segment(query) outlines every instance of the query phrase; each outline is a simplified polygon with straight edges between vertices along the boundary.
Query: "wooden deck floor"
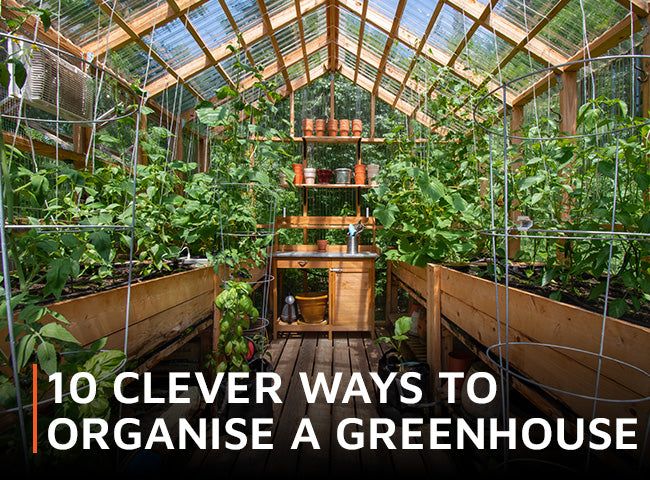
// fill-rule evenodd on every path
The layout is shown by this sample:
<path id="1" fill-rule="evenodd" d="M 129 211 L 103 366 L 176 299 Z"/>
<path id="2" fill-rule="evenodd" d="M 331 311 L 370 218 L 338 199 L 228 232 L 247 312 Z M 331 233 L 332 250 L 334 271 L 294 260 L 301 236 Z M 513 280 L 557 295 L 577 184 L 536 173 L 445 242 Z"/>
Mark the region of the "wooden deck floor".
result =
<path id="1" fill-rule="evenodd" d="M 332 405 L 325 403 L 307 404 L 297 372 L 307 372 L 314 376 L 319 371 L 331 376 L 333 372 L 342 372 L 344 380 L 352 372 L 362 372 L 368 386 L 372 384 L 368 373 L 375 370 L 382 351 L 367 337 L 351 334 L 347 335 L 337 335 L 332 343 L 324 337 L 308 336 L 278 339 L 272 343 L 271 350 L 275 371 L 281 375 L 283 381 L 280 393 L 283 403 L 274 405 L 273 450 L 265 451 L 246 449 L 241 451 L 213 450 L 195 452 L 191 467 L 230 476 L 268 472 L 276 474 L 313 476 L 320 477 L 366 473 L 390 474 L 394 473 L 437 474 L 448 475 L 454 472 L 449 454 L 445 452 L 425 450 L 419 451 L 410 450 L 364 449 L 356 451 L 350 451 L 340 448 L 336 440 L 336 426 L 343 418 L 356 417 L 364 420 L 380 416 L 375 404 L 367 404 L 361 401 L 345 404 L 338 402 Z M 290 446 L 300 420 L 305 416 L 310 418 L 321 447 L 319 451 L 308 447 L 291 451 Z"/>

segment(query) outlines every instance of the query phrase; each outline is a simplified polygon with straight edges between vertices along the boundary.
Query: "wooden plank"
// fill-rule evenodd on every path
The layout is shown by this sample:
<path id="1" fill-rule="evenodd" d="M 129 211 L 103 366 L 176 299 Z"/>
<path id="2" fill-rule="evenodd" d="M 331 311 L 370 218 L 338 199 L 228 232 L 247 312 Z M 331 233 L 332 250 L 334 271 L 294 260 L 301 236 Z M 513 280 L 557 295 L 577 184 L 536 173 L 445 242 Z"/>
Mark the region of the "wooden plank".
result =
<path id="1" fill-rule="evenodd" d="M 57 150 L 56 146 L 44 143 L 38 140 L 27 138 L 19 135 L 15 136 L 10 132 L 3 132 L 3 138 L 6 146 L 15 146 L 15 148 L 24 153 L 30 154 L 32 153 L 54 159 L 57 155 Z M 71 161 L 76 168 L 81 170 L 85 168 L 85 153 L 77 152 L 59 147 L 58 150 L 58 159 L 66 161 Z"/>
<path id="2" fill-rule="evenodd" d="M 420 295 L 423 299 L 427 299 L 428 291 L 427 285 L 428 279 L 426 269 L 422 267 L 414 267 L 402 262 L 397 263 L 393 262 L 393 274 L 403 283 Z"/>
<path id="3" fill-rule="evenodd" d="M 426 338 L 427 360 L 434 378 L 434 390 L 435 398 L 440 398 L 441 390 L 441 383 L 438 375 L 442 370 L 442 344 L 441 321 L 441 266 L 429 264 L 426 269 L 427 275 L 427 298 Z"/>
<path id="4" fill-rule="evenodd" d="M 561 114 L 560 131 L 566 135 L 575 135 L 577 128 L 578 95 L 577 86 L 577 72 L 573 71 L 567 71 L 562 73 L 561 78 L 562 87 L 560 91 L 560 116 Z"/>
<path id="5" fill-rule="evenodd" d="M 276 228 L 310 228 L 310 227 L 323 229 L 334 228 L 345 228 L 350 224 L 354 224 L 361 222 L 369 229 L 373 228 L 375 224 L 375 217 L 343 216 L 308 216 L 287 216 L 276 218 Z"/>
<path id="6" fill-rule="evenodd" d="M 362 49 L 366 23 L 366 17 L 368 6 L 369 0 L 363 0 L 363 4 L 361 13 L 360 18 L 360 28 L 358 38 L 357 53 L 356 51 L 354 72 L 353 83 L 357 84 L 356 83 L 358 76 L 359 69 L 361 58 L 361 49 Z M 375 116 L 371 108 L 371 119 Z M 372 103 L 372 96 L 371 98 L 371 105 Z"/>

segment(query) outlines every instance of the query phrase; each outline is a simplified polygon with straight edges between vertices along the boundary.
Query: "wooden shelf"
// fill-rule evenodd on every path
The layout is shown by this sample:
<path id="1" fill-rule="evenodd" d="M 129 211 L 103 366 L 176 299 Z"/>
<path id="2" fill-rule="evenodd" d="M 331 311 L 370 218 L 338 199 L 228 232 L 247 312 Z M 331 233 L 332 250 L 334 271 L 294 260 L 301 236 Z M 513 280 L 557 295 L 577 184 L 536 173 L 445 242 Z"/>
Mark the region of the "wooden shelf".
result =
<path id="1" fill-rule="evenodd" d="M 337 189 L 370 189 L 375 187 L 368 185 L 344 184 L 300 184 L 294 186 L 301 188 L 316 188 Z"/>
<path id="2" fill-rule="evenodd" d="M 360 137 L 356 137 L 352 136 L 348 137 L 342 136 L 324 136 L 320 137 L 316 136 L 307 136 L 303 137 L 299 137 L 304 141 L 308 143 L 338 144 L 351 144 L 360 143 L 363 139 Z"/>

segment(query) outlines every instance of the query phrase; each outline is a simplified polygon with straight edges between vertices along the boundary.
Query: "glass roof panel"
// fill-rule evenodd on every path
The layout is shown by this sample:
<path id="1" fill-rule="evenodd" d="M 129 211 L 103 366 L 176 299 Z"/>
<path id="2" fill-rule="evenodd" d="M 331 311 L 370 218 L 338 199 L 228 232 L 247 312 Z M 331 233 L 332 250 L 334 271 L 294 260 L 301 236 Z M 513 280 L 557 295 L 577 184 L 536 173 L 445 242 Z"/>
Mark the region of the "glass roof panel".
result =
<path id="1" fill-rule="evenodd" d="M 384 33 L 370 24 L 366 24 L 363 39 L 363 46 L 371 52 L 375 54 L 380 57 L 382 56 L 385 48 L 387 37 Z"/>
<path id="2" fill-rule="evenodd" d="M 239 30 L 242 31 L 246 30 L 257 24 L 262 22 L 262 17 L 257 4 L 256 0 L 225 0 L 225 2 L 232 15 Z"/>
<path id="3" fill-rule="evenodd" d="M 293 22 L 275 33 L 275 37 L 282 55 L 285 56 L 291 52 L 300 48 L 301 39 L 298 24 L 297 22 Z"/>
<path id="4" fill-rule="evenodd" d="M 438 1 L 436 0 L 409 0 L 401 21 L 401 26 L 410 32 L 421 38 L 424 34 Z"/>
<path id="5" fill-rule="evenodd" d="M 305 75 L 305 66 L 304 61 L 300 61 L 290 67 L 287 68 L 287 72 L 291 81 L 296 80 L 296 79 Z"/>
<path id="6" fill-rule="evenodd" d="M 340 50 L 340 52 L 339 56 L 342 57 L 343 63 L 343 64 L 352 69 L 354 69 L 356 64 L 356 55 L 351 53 L 346 50 L 342 49 L 344 50 Z"/>
<path id="7" fill-rule="evenodd" d="M 189 80 L 188 83 L 193 87 L 206 99 L 213 97 L 218 89 L 226 84 L 225 80 L 214 68 L 210 68 Z"/>
<path id="8" fill-rule="evenodd" d="M 374 82 L 377 76 L 378 70 L 363 59 L 360 59 L 359 64 L 359 73 L 365 77 L 369 80 Z"/>
<path id="9" fill-rule="evenodd" d="M 420 95 L 419 93 L 407 86 L 405 86 L 401 95 L 401 99 L 405 101 L 409 104 L 414 107 L 419 104 L 420 98 L 425 95 Z"/>
<path id="10" fill-rule="evenodd" d="M 360 30 L 360 19 L 357 15 L 353 14 L 347 10 L 341 8 L 339 19 L 340 23 L 339 27 L 342 33 L 344 34 L 349 38 L 358 41 L 359 34 Z"/>
<path id="11" fill-rule="evenodd" d="M 36 7 L 40 7 L 47 10 L 52 13 L 52 27 L 58 30 L 67 38 L 76 44 L 83 44 L 103 38 L 108 30 L 109 22 L 109 17 L 104 13 L 94 1 L 90 0 L 75 2 L 71 4 L 61 5 L 59 10 L 59 0 L 28 0 L 22 4 Z M 60 18 L 57 19 L 59 11 L 61 12 Z"/>
<path id="12" fill-rule="evenodd" d="M 235 34 L 224 12 L 221 8 L 218 0 L 211 0 L 189 12 L 188 17 L 190 21 L 197 31 L 209 49 L 213 49 L 224 44 L 236 42 Z"/>
<path id="13" fill-rule="evenodd" d="M 294 4 L 294 0 L 265 0 L 266 7 L 268 12 L 269 16 L 273 16 L 273 14 L 285 9 L 289 7 Z"/>
<path id="14" fill-rule="evenodd" d="M 152 0 L 114 0 L 116 3 L 116 10 L 124 19 L 129 20 L 134 19 L 142 13 L 159 4 L 155 3 L 152 6 Z M 113 1 L 108 4 L 113 6 Z"/>
<path id="15" fill-rule="evenodd" d="M 395 41 L 392 46 L 388 58 L 388 62 L 392 65 L 406 72 L 409 68 L 413 58 L 415 55 L 415 51 L 414 51 L 399 41 Z"/>
<path id="16" fill-rule="evenodd" d="M 303 17 L 303 27 L 305 38 L 305 42 L 307 43 L 321 35 L 325 34 L 327 27 L 325 6 L 317 9 Z"/>
<path id="17" fill-rule="evenodd" d="M 483 73 L 488 74 L 494 70 L 502 59 L 514 48 L 504 40 L 495 35 L 493 32 L 482 26 L 480 26 L 471 38 L 461 54 L 461 57 L 467 65 L 471 68 Z"/>
<path id="18" fill-rule="evenodd" d="M 545 68 L 545 66 L 534 60 L 527 54 L 523 52 L 519 52 L 502 70 L 503 82 L 510 81 L 527 74 Z M 513 84 L 509 90 L 512 93 L 516 94 L 520 93 L 544 76 L 545 72 L 535 75 L 531 75 Z"/>
<path id="19" fill-rule="evenodd" d="M 131 80 L 140 80 L 144 84 L 144 79 L 147 68 L 148 58 L 148 52 L 146 52 L 135 43 L 131 43 L 118 50 L 109 52 L 107 64 L 114 70 L 121 75 Z M 147 83 L 157 80 L 167 73 L 165 69 L 153 59 L 149 59 L 149 69 L 147 77 Z"/>
<path id="20" fill-rule="evenodd" d="M 177 19 L 155 29 L 152 33 L 141 38 L 148 46 L 153 40 L 153 50 L 169 64 L 173 68 L 177 68 L 199 57 L 204 55 L 201 49 L 189 33 L 181 20 Z"/>
<path id="21" fill-rule="evenodd" d="M 257 66 L 262 68 L 266 68 L 277 60 L 273 47 L 269 38 L 265 36 L 265 38 L 249 47 L 249 50 Z"/>
<path id="22" fill-rule="evenodd" d="M 513 23 L 525 31 L 529 31 L 536 26 L 540 21 L 546 17 L 546 13 L 557 3 L 557 0 L 499 0 L 493 8 L 493 12 Z"/>
<path id="23" fill-rule="evenodd" d="M 321 49 L 308 57 L 308 61 L 310 70 L 312 70 L 323 64 L 327 58 L 327 49 Z"/>
<path id="24" fill-rule="evenodd" d="M 583 19 L 580 0 L 572 0 L 538 34 L 538 38 L 544 40 L 555 49 L 569 57 L 575 54 L 584 44 Z M 586 4 L 585 20 L 588 41 L 592 41 L 627 15 L 628 11 L 614 0 L 599 0 L 597 8 L 589 8 L 589 3 Z"/>
<path id="25" fill-rule="evenodd" d="M 177 114 L 195 106 L 196 104 L 196 99 L 183 85 L 177 85 L 168 89 L 153 97 L 154 100 L 170 112 L 174 114 Z"/>
<path id="26" fill-rule="evenodd" d="M 379 85 L 393 96 L 396 96 L 400 89 L 401 83 L 386 75 L 383 75 Z"/>
<path id="27" fill-rule="evenodd" d="M 445 4 L 441 11 L 428 40 L 428 44 L 451 55 L 456 49 L 464 37 L 467 31 L 471 26 L 472 22 L 461 13 Z"/>
<path id="28" fill-rule="evenodd" d="M 220 63 L 221 66 L 230 78 L 236 83 L 240 81 L 249 76 L 249 74 L 241 67 L 251 68 L 250 63 L 247 58 L 242 52 L 240 54 L 232 56 Z"/>
<path id="29" fill-rule="evenodd" d="M 371 1 L 369 0 L 369 8 L 378 13 L 391 20 L 394 19 L 395 14 L 399 0 L 375 0 Z"/>

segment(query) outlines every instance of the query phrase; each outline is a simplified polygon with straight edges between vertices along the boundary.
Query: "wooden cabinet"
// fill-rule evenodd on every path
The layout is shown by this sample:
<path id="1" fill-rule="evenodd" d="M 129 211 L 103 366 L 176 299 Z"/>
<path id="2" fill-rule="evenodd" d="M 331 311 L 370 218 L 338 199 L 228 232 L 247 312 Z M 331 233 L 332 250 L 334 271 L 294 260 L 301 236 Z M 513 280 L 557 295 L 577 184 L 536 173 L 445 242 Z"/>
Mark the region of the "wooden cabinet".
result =
<path id="1" fill-rule="evenodd" d="M 367 331 L 370 323 L 370 319 L 374 317 L 374 269 L 347 268 L 347 267 L 329 269 L 329 316 L 333 327 L 346 327 L 353 331 Z"/>

